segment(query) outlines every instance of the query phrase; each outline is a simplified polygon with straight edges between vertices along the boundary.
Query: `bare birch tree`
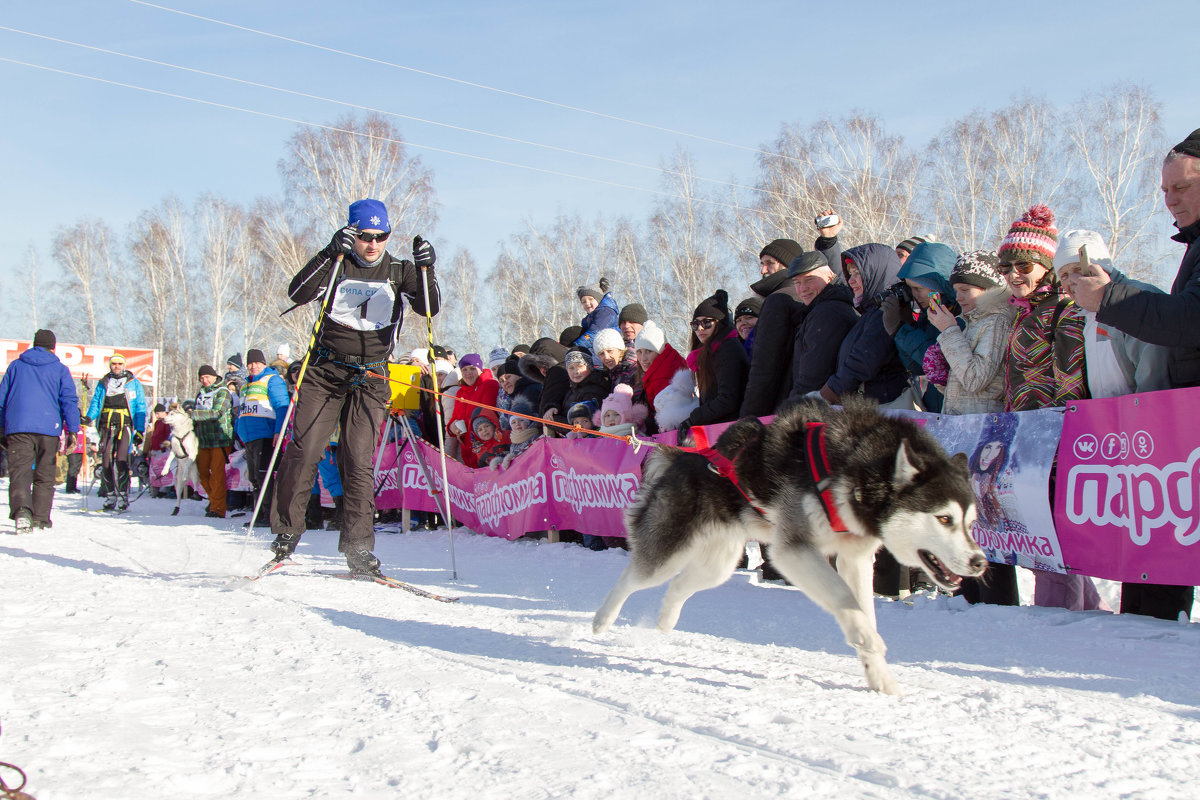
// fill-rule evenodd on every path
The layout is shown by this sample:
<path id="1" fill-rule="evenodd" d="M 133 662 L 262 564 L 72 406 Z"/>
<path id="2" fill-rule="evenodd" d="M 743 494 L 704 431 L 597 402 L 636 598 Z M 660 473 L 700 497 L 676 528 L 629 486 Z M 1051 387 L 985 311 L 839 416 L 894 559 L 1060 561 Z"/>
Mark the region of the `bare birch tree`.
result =
<path id="1" fill-rule="evenodd" d="M 694 307 L 720 287 L 727 290 L 731 305 L 747 292 L 745 274 L 734 268 L 716 219 L 714 205 L 705 202 L 697 189 L 694 168 L 690 155 L 678 150 L 669 166 L 668 184 L 674 196 L 657 202 L 649 224 L 647 247 L 654 261 L 655 276 L 662 279 L 654 281 L 654 304 L 662 310 L 664 329 L 677 332 L 685 329 Z"/>
<path id="2" fill-rule="evenodd" d="M 134 278 L 130 295 L 142 315 L 144 330 L 139 338 L 141 342 L 160 351 L 159 393 L 166 396 L 178 396 L 188 392 L 192 386 L 190 362 L 197 349 L 194 321 L 207 300 L 199 286 L 190 280 L 188 265 L 188 224 L 190 216 L 176 198 L 166 198 L 158 208 L 143 212 L 131 228 L 129 240 L 129 257 Z"/>
<path id="3" fill-rule="evenodd" d="M 91 342 L 98 342 L 101 332 L 108 333 L 109 327 L 100 316 L 109 312 L 121 299 L 105 295 L 104 288 L 107 278 L 106 274 L 110 261 L 107 249 L 110 238 L 107 225 L 98 219 L 76 223 L 54 239 L 54 252 L 67 277 L 65 291 L 67 297 L 76 298 L 82 310 L 82 320 L 70 326 L 69 330 L 78 330 Z"/>
<path id="4" fill-rule="evenodd" d="M 480 272 L 476 261 L 468 250 L 459 250 L 444 261 L 440 258 L 437 275 L 441 296 L 442 311 L 432 319 L 435 335 L 435 344 L 447 344 L 455 348 L 457 353 L 476 351 L 487 357 L 486 349 L 501 344 L 499 340 L 485 341 L 500 333 L 494 325 L 484 328 L 483 319 L 486 306 L 495 303 L 496 297 L 480 295 Z M 398 348 L 402 352 L 428 346 L 428 332 L 425 319 L 410 309 L 407 313 Z M 501 309 L 500 318 L 508 316 L 507 309 Z"/>
<path id="5" fill-rule="evenodd" d="M 1086 176 L 1081 185 L 1083 226 L 1097 229 L 1105 236 L 1113 259 L 1126 271 L 1144 279 L 1150 276 L 1158 243 L 1147 234 L 1148 227 L 1162 207 L 1158 194 L 1159 172 L 1162 155 L 1168 148 L 1160 117 L 1161 106 L 1146 88 L 1130 84 L 1112 86 L 1082 99 L 1068 111 L 1065 128 Z"/>
<path id="6" fill-rule="evenodd" d="M 400 131 L 383 115 L 371 114 L 360 121 L 353 115 L 342 117 L 327 128 L 301 128 L 288 142 L 284 158 L 278 164 L 292 213 L 320 222 L 330 232 L 345 224 L 347 206 L 356 200 L 369 197 L 380 200 L 387 206 L 393 231 L 410 240 L 417 234 L 429 238 L 438 217 L 431 173 L 417 157 L 409 157 Z"/>

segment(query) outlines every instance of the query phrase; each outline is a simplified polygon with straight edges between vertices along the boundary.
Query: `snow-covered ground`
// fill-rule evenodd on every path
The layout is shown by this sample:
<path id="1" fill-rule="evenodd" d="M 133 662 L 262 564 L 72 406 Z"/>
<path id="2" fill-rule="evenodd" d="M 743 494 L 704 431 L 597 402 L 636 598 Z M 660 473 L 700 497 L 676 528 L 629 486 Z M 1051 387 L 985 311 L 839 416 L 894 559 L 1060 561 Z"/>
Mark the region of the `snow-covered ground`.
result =
<path id="1" fill-rule="evenodd" d="M 182 517 L 170 518 L 171 501 L 142 498 L 121 518 L 81 513 L 79 497 L 59 494 L 52 530 L 0 539 L 0 759 L 24 767 L 37 800 L 88 798 L 587 798 L 930 797 L 939 798 L 1196 797 L 1200 778 L 1200 627 L 1141 618 L 1032 608 L 969 607 L 958 599 L 920 595 L 911 603 L 876 601 L 880 626 L 903 698 L 874 695 L 832 620 L 793 588 L 759 584 L 746 572 L 688 602 L 677 631 L 665 637 L 652 628 L 661 589 L 633 596 L 612 632 L 595 637 L 589 619 L 627 561 L 624 551 L 591 552 L 574 545 L 491 539 L 459 531 L 454 540 L 459 580 L 451 581 L 447 532 L 380 535 L 376 552 L 394 576 L 463 599 L 447 605 L 388 588 L 313 574 L 342 566 L 332 533 L 308 533 L 297 566 L 253 584 L 235 579 L 269 559 L 265 530 L 246 538 L 237 521 L 204 520 L 200 503 L 186 502 Z"/>

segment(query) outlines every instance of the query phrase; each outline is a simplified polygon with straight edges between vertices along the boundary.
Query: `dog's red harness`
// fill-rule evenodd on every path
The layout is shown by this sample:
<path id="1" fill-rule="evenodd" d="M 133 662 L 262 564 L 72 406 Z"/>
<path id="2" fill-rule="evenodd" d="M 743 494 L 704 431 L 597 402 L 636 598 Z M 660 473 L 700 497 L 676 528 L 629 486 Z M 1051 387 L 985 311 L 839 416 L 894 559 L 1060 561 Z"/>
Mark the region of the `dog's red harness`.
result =
<path id="1" fill-rule="evenodd" d="M 811 473 L 821 498 L 827 516 L 833 530 L 840 533 L 849 531 L 837 510 L 832 491 L 831 470 L 825 447 L 825 423 L 806 423 L 806 446 L 808 461 Z"/>
<path id="2" fill-rule="evenodd" d="M 832 491 L 831 470 L 825 446 L 825 423 L 806 423 L 806 453 L 812 477 L 821 498 L 823 507 L 833 530 L 840 533 L 849 531 L 837 510 Z M 765 512 L 753 502 L 745 490 L 740 486 L 736 472 L 735 460 L 730 460 L 710 445 L 702 429 L 697 429 L 693 433 L 697 446 L 679 448 L 685 451 L 698 454 L 708 460 L 710 470 L 729 480 L 755 511 L 765 518 Z"/>

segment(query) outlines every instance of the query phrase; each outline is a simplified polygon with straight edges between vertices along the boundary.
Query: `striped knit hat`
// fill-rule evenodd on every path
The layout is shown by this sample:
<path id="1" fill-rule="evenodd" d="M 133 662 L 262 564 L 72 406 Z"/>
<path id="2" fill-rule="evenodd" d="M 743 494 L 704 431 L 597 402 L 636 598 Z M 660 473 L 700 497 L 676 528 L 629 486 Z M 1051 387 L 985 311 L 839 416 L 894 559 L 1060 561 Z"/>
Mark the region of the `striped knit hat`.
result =
<path id="1" fill-rule="evenodd" d="M 999 263 L 1005 264 L 1026 261 L 1042 264 L 1048 271 L 1053 272 L 1053 263 L 1058 240 L 1054 214 L 1048 206 L 1040 204 L 1031 207 L 1017 220 L 1013 223 L 998 250 Z"/>

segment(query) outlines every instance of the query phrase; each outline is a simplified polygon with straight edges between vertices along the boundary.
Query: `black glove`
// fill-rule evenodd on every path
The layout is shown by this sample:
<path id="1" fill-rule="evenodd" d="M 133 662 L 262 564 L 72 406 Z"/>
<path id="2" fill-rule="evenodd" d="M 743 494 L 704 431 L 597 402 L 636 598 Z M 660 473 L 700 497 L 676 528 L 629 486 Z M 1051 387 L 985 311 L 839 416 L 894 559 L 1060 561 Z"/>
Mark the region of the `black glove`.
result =
<path id="1" fill-rule="evenodd" d="M 436 259 L 436 255 L 433 247 L 430 243 L 419 236 L 415 236 L 413 242 L 413 262 L 418 268 L 425 269 L 433 266 Z"/>
<path id="2" fill-rule="evenodd" d="M 132 437 L 132 441 L 135 447 L 141 447 L 144 441 L 143 433 L 139 432 L 135 432 Z"/>
<path id="3" fill-rule="evenodd" d="M 357 229 L 351 226 L 347 226 L 338 230 L 331 239 L 329 244 L 324 251 L 329 256 L 334 257 L 338 254 L 349 255 L 353 253 L 353 244 L 358 232 Z"/>
<path id="4" fill-rule="evenodd" d="M 93 422 L 90 417 L 84 416 L 81 419 L 81 426 L 87 427 L 92 425 Z"/>
<path id="5" fill-rule="evenodd" d="M 895 335 L 902 323 L 902 317 L 901 298 L 895 295 L 889 295 L 883 301 L 881 305 L 882 315 L 882 324 L 887 333 L 891 336 Z"/>

